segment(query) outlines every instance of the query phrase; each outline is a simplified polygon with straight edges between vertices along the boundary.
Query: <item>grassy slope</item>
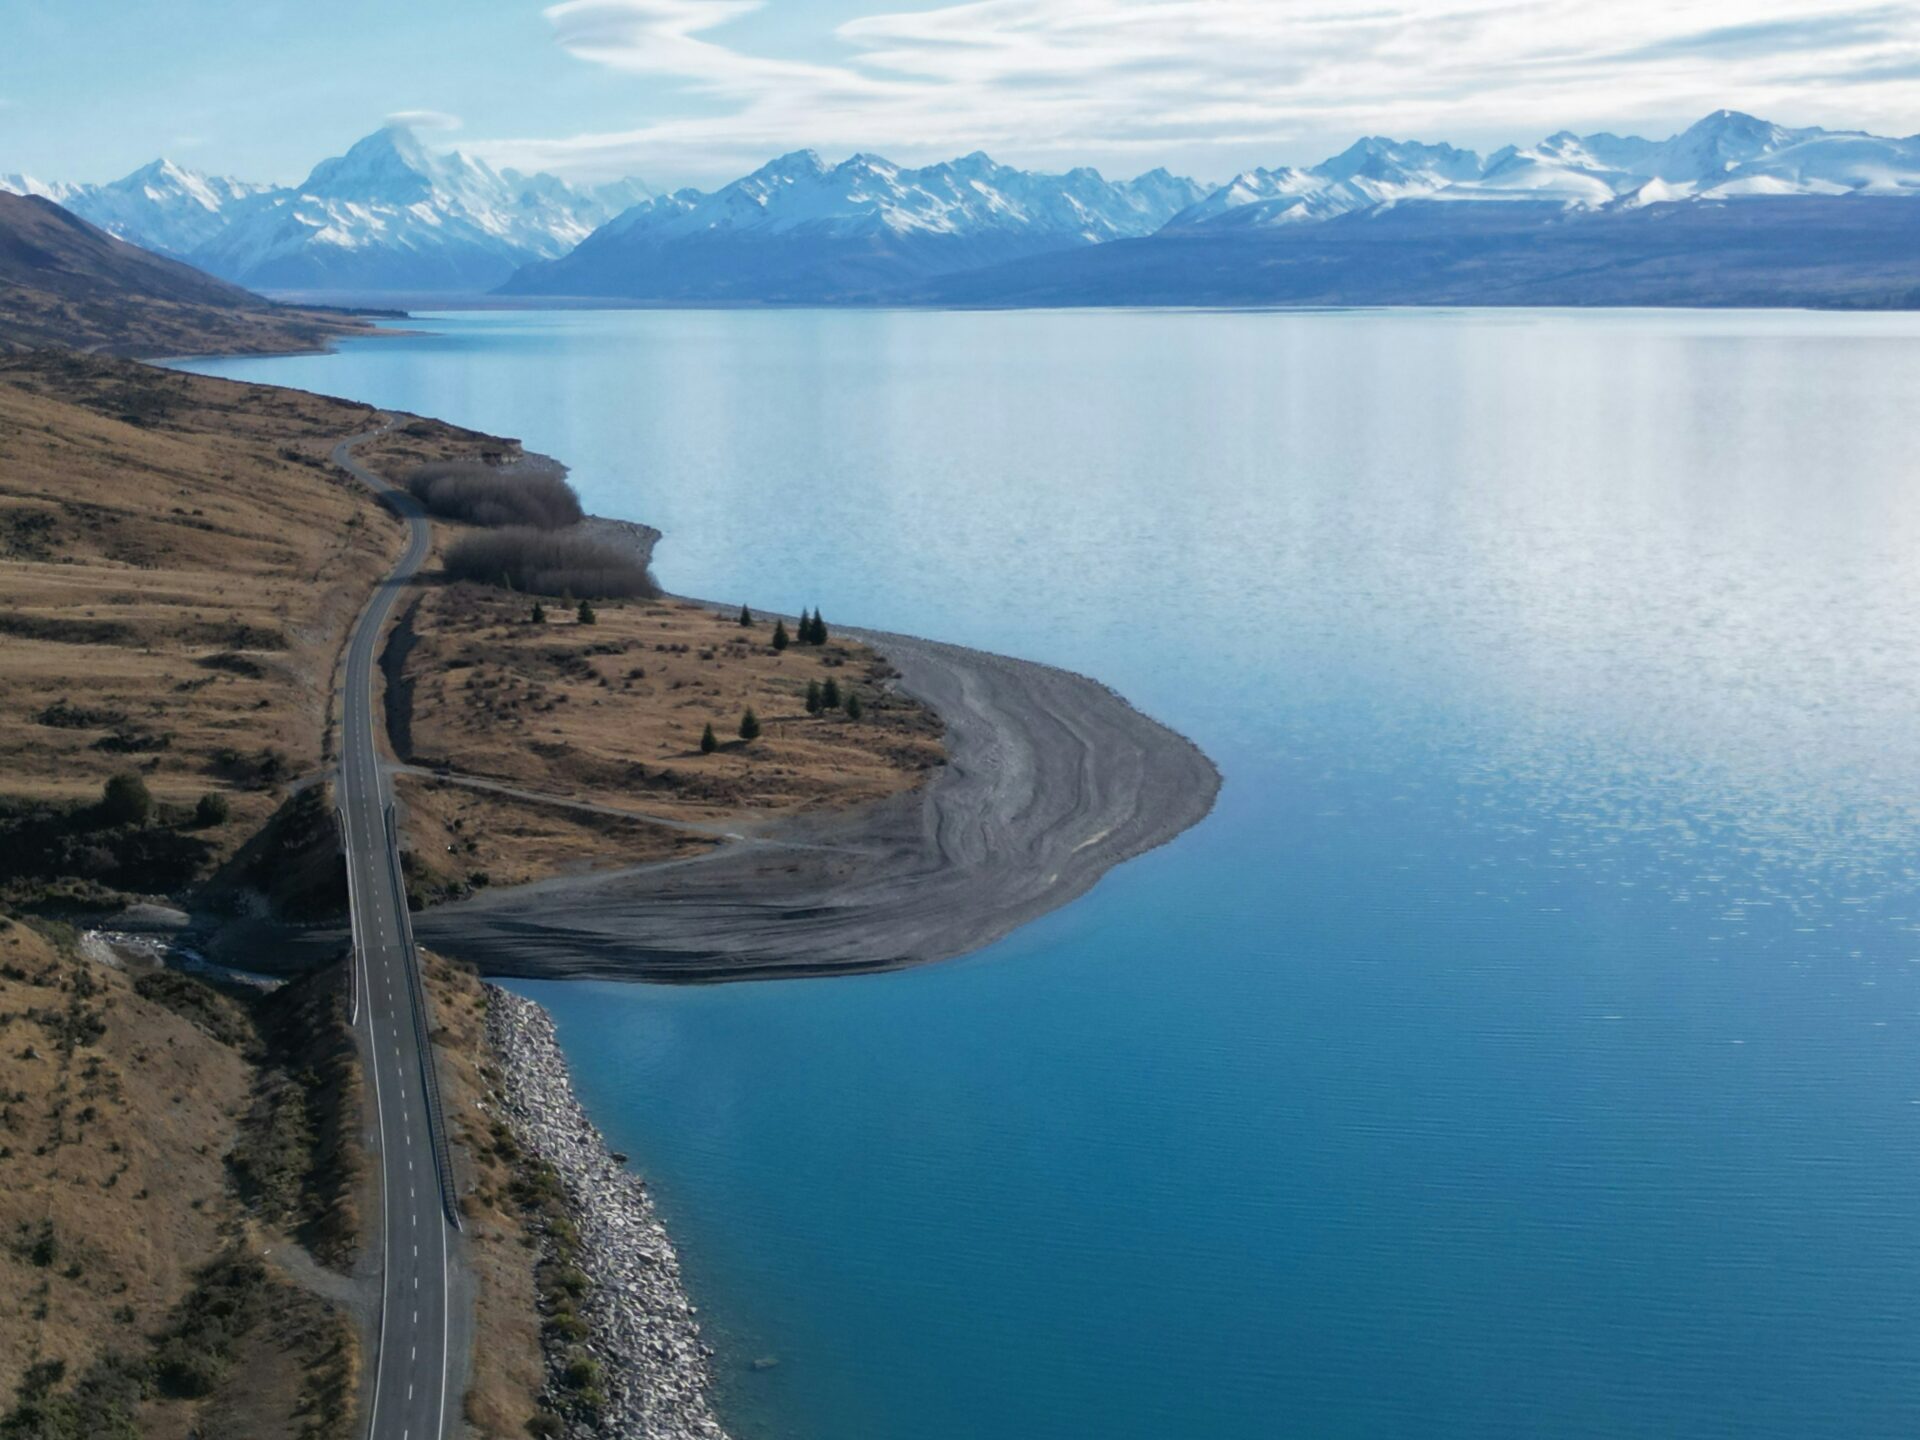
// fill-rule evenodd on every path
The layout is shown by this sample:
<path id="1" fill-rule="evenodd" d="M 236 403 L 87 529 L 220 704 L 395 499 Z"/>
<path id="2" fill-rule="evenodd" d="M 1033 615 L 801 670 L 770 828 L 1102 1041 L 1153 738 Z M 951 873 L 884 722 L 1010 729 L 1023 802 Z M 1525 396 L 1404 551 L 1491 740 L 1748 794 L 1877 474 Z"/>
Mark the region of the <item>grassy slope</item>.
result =
<path id="1" fill-rule="evenodd" d="M 0 193 L 0 352 L 56 345 L 122 355 L 209 353 L 264 353 L 322 348 L 340 335 L 366 332 L 366 323 L 342 314 L 280 306 L 186 266 L 118 240 L 47 200 Z"/>
<path id="2" fill-rule="evenodd" d="M 937 717 L 887 688 L 885 660 L 862 644 L 836 638 L 824 647 L 771 648 L 771 621 L 742 629 L 733 616 L 673 599 L 600 601 L 593 625 L 578 624 L 574 607 L 549 597 L 544 624 L 531 624 L 529 599 L 494 587 L 449 582 L 429 568 L 388 654 L 390 727 L 407 760 L 449 775 L 479 778 L 535 793 L 723 829 L 806 808 L 857 806 L 914 787 L 944 760 Z M 643 821 L 534 803 L 438 780 L 402 779 L 416 868 L 428 893 L 456 892 L 476 874 L 495 884 L 515 884 L 567 869 L 661 859 L 708 847 L 710 839 Z M 806 686 L 831 679 L 865 704 L 863 720 L 805 713 Z M 436 555 L 472 528 L 436 520 Z M 737 737 L 742 714 L 751 706 L 763 730 L 751 744 Z M 711 722 L 721 745 L 712 755 L 700 752 L 702 729 Z"/>
<path id="3" fill-rule="evenodd" d="M 228 1154 L 260 1131 L 257 1095 L 263 1074 L 278 1074 L 246 1008 L 183 977 L 119 967 L 78 953 L 67 936 L 51 938 L 0 916 L 0 1357 L 0 1411 L 16 1433 L 38 1436 L 325 1436 L 338 1434 L 355 1366 L 353 1331 L 339 1311 L 259 1261 L 278 1241 L 240 1201 L 228 1174 Z M 294 1164 L 304 1178 L 315 1150 Z"/>
<path id="4" fill-rule="evenodd" d="M 185 810 L 211 791 L 227 799 L 231 820 L 211 828 L 153 827 L 142 843 L 165 851 L 166 864 L 116 865 L 115 836 L 74 839 L 58 866 L 72 873 L 67 892 L 179 893 L 225 864 L 287 800 L 287 783 L 320 770 L 328 751 L 336 666 L 350 623 L 400 547 L 400 528 L 360 487 L 325 460 L 334 442 L 375 425 L 370 408 L 297 392 L 182 375 L 122 361 L 50 352 L 0 360 L 0 776 L 0 813 L 41 806 L 47 826 L 86 829 L 74 808 L 93 802 L 110 774 L 137 771 L 160 803 Z M 10 857 L 16 901 L 56 886 L 41 847 Z M 403 454 L 431 454 L 478 437 L 424 420 L 408 427 Z"/>

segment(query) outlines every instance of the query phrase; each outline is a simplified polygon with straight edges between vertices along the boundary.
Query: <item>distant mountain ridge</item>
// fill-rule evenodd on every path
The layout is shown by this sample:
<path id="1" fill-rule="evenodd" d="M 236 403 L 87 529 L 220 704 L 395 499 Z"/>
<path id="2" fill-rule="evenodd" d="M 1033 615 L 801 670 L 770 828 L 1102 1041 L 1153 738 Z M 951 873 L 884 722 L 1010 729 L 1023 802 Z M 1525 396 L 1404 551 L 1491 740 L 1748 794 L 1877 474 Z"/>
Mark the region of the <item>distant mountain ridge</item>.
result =
<path id="1" fill-rule="evenodd" d="M 832 166 L 810 149 L 785 155 L 710 195 L 687 189 L 639 203 L 560 259 L 527 267 L 503 288 L 503 293 L 590 296 L 661 300 L 830 300 L 901 282 L 1041 253 L 1152 233 L 1204 192 L 1196 182 L 1156 170 L 1124 182 L 1109 181 L 1088 167 L 1050 175 L 1000 165 L 980 151 L 952 161 L 912 169 L 866 153 Z"/>
<path id="2" fill-rule="evenodd" d="M 103 187 L 0 175 L 0 188 L 50 198 L 120 236 L 241 283 L 269 290 L 360 295 L 481 293 L 653 304 L 1018 303 L 1255 303 L 1372 303 L 1385 294 L 1422 304 L 1418 272 L 1459 271 L 1431 292 L 1455 303 L 1514 303 L 1517 294 L 1581 295 L 1576 274 L 1540 290 L 1556 255 L 1613 272 L 1592 286 L 1618 303 L 1687 303 L 1686 295 L 1767 294 L 1766 274 L 1793 274 L 1807 303 L 1879 303 L 1909 292 L 1908 218 L 1890 211 L 1841 216 L 1825 205 L 1920 197 L 1920 139 L 1786 126 L 1720 109 L 1666 140 L 1565 130 L 1485 156 L 1447 144 L 1368 136 L 1316 165 L 1250 169 L 1215 187 L 1157 170 L 1120 182 L 1083 167 L 1052 175 L 999 164 L 982 153 L 912 168 L 864 152 L 835 164 L 798 149 L 709 194 L 692 188 L 656 196 L 636 179 L 593 187 L 493 168 L 458 152 L 432 153 L 404 128 L 388 127 L 316 166 L 301 186 L 270 188 L 201 175 L 161 161 Z M 1673 253 L 1656 226 L 1602 223 L 1638 211 L 1684 233 L 1697 254 Z M 1746 246 L 1741 286 L 1711 273 L 1719 244 Z M 1817 253 L 1824 234 L 1851 258 L 1843 265 Z M 1764 217 L 1727 208 L 1779 201 Z M 1382 222 L 1382 244 L 1354 226 Z"/>
<path id="3" fill-rule="evenodd" d="M 404 126 L 388 126 L 359 141 L 343 155 L 321 161 L 299 186 L 274 187 L 201 174 L 162 159 L 107 185 L 70 185 L 0 174 L 0 189 L 48 198 L 122 239 L 237 283 L 271 290 L 483 292 L 499 284 L 525 263 L 566 253 L 593 230 L 652 193 L 636 178 L 597 186 L 574 186 L 551 175 L 498 171 L 460 152 L 432 153 Z"/>

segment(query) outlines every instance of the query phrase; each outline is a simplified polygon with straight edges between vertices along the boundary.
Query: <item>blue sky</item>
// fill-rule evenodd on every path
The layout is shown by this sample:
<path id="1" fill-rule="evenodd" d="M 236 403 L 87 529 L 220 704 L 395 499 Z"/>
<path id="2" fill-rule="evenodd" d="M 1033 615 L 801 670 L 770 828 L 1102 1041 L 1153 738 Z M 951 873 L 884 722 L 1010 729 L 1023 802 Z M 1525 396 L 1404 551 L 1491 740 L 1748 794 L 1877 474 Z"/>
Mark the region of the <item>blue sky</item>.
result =
<path id="1" fill-rule="evenodd" d="M 420 116 L 426 138 L 506 163 L 599 179 L 634 172 L 656 185 L 720 183 L 781 151 L 810 145 L 833 157 L 865 149 L 914 163 L 982 148 L 1008 162 L 1056 168 L 1087 162 L 1126 175 L 1158 164 L 1215 179 L 1251 165 L 1315 161 L 1367 132 L 1491 147 L 1565 127 L 1663 135 L 1723 104 L 1783 122 L 1908 134 L 1920 129 L 1920 5 L 1766 0 L 912 0 L 356 0 L 164 0 L 0 0 L 0 168 L 65 180 L 109 180 L 163 153 L 199 169 L 288 183 L 396 113 Z"/>

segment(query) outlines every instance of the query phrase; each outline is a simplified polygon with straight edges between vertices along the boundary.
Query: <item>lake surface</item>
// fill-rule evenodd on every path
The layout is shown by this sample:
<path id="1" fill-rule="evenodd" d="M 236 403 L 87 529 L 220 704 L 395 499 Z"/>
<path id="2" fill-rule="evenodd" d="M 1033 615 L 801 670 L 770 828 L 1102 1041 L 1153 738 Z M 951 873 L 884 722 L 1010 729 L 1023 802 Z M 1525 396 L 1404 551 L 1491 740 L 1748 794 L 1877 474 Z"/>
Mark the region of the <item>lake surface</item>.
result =
<path id="1" fill-rule="evenodd" d="M 1920 909 L 1914 886 L 1920 719 L 1920 317 L 1651 313 L 999 314 L 657 312 L 445 315 L 420 338 L 355 343 L 335 357 L 213 362 L 196 368 L 344 394 L 514 435 L 567 461 L 589 507 L 662 527 L 659 574 L 674 590 L 917 632 L 1051 661 L 1096 675 L 1206 747 L 1227 777 L 1216 815 L 1174 845 L 1112 873 L 1090 897 L 973 958 L 905 974 L 700 989 L 520 984 L 554 1012 L 591 1114 L 653 1183 L 721 1357 L 725 1414 L 743 1440 L 1253 1440 L 1297 1436 L 1909 1436 L 1920 1432 Z"/>

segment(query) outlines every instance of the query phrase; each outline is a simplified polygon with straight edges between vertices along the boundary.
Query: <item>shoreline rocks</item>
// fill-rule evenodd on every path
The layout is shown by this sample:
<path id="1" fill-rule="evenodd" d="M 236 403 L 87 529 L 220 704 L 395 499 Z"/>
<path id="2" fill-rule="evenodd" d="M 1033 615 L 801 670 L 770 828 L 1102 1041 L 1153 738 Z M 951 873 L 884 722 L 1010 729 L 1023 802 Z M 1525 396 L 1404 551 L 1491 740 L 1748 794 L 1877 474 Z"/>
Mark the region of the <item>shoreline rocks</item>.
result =
<path id="1" fill-rule="evenodd" d="M 593 1425 L 571 1422 L 568 1435 L 609 1435 L 648 1440 L 728 1440 L 711 1407 L 712 1364 L 682 1280 L 677 1255 L 642 1181 L 618 1163 L 574 1095 L 568 1068 L 546 1010 L 532 1002 L 488 985 L 487 1037 L 501 1067 L 504 1114 L 520 1145 L 559 1174 L 577 1236 L 576 1264 L 591 1283 L 579 1306 L 590 1331 L 584 1345 L 599 1363 L 605 1407 Z M 549 1391 L 565 1360 L 548 1349 Z"/>

